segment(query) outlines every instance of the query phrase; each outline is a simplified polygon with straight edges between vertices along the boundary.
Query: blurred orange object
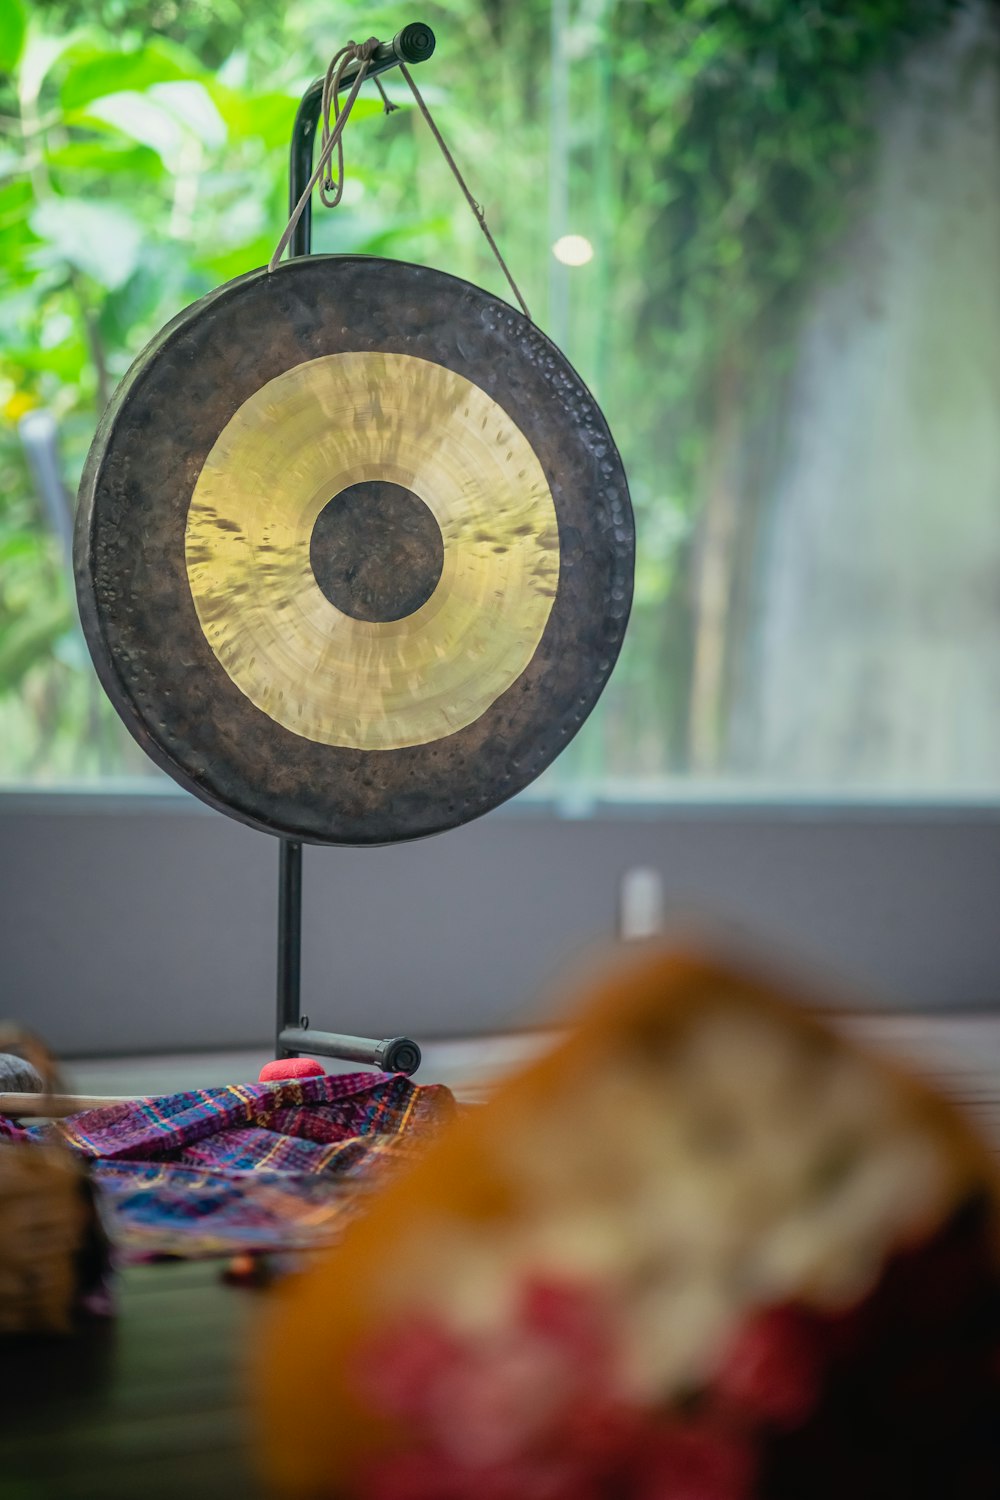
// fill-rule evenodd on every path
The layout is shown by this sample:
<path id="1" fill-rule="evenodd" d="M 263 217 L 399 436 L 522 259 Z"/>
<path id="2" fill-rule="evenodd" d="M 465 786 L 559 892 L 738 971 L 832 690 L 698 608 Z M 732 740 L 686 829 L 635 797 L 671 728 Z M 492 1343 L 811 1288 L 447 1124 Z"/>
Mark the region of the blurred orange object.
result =
<path id="1" fill-rule="evenodd" d="M 757 1496 L 868 1494 L 873 1472 L 892 1498 L 1000 1494 L 1000 1420 L 1000 1390 L 996 1182 L 991 1156 L 956 1110 L 933 1091 L 847 1041 L 815 1015 L 816 997 L 693 953 L 647 953 L 597 984 L 569 1038 L 452 1127 L 349 1228 L 341 1245 L 277 1291 L 254 1351 L 255 1420 L 266 1476 L 282 1496 L 390 1500 L 742 1500 Z"/>

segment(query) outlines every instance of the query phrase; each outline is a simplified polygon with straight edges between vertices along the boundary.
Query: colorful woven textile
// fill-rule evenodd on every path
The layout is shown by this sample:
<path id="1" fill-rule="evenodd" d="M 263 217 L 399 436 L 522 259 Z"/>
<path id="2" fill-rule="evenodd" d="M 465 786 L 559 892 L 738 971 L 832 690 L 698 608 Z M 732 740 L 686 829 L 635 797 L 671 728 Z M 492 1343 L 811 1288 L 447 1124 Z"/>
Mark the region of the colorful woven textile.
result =
<path id="1" fill-rule="evenodd" d="M 276 1084 L 236 1085 L 118 1103 L 70 1117 L 58 1127 L 70 1147 L 94 1162 L 93 1174 L 109 1210 L 111 1235 L 127 1259 L 164 1254 L 193 1257 L 249 1250 L 287 1250 L 313 1247 L 334 1238 L 384 1164 L 403 1155 L 455 1111 L 454 1099 L 444 1086 L 417 1086 L 401 1075 L 359 1074 L 289 1080 Z"/>

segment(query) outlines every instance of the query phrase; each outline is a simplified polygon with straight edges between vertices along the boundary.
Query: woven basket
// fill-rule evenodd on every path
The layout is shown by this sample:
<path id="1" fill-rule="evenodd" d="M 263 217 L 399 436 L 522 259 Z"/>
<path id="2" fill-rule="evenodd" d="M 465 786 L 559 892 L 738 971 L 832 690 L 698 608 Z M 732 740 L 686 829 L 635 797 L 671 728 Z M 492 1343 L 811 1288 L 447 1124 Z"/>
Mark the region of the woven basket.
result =
<path id="1" fill-rule="evenodd" d="M 1 1141 L 0 1146 L 0 1334 L 70 1331 L 80 1286 L 79 1263 L 95 1227 L 93 1202 L 83 1168 L 59 1142 Z M 0 1051 L 15 1050 L 37 1068 L 51 1093 L 55 1082 L 55 1069 L 50 1055 L 38 1041 L 11 1027 L 0 1027 Z"/>

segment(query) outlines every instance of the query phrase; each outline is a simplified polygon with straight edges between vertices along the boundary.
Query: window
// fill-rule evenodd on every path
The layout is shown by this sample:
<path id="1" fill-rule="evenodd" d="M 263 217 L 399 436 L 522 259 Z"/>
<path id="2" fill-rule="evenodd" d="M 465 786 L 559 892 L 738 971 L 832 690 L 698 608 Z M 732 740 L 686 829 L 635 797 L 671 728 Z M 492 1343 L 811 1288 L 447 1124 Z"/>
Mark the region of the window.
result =
<path id="1" fill-rule="evenodd" d="M 420 80 L 537 318 L 591 383 L 616 435 L 632 484 L 639 545 L 634 617 L 619 666 L 596 714 L 532 794 L 633 800 L 680 793 L 993 798 L 1000 780 L 1000 724 L 994 655 L 1000 604 L 1000 289 L 1000 213 L 991 187 L 1000 166 L 998 22 L 987 4 L 907 0 L 798 6 L 737 0 L 462 0 L 423 8 L 440 41 Z M 157 776 L 104 701 L 75 626 L 66 546 L 72 493 L 102 405 L 142 343 L 182 305 L 268 258 L 284 221 L 286 145 L 297 97 L 342 39 L 398 26 L 396 10 L 302 0 L 283 15 L 253 4 L 231 22 L 188 0 L 148 7 L 127 0 L 1 1 L 0 237 L 6 270 L 0 320 L 0 781 L 41 783 Z M 339 210 L 316 210 L 314 246 L 421 260 L 498 288 L 476 228 L 399 83 L 386 88 L 405 107 L 384 120 L 374 91 L 347 132 L 347 187 Z"/>

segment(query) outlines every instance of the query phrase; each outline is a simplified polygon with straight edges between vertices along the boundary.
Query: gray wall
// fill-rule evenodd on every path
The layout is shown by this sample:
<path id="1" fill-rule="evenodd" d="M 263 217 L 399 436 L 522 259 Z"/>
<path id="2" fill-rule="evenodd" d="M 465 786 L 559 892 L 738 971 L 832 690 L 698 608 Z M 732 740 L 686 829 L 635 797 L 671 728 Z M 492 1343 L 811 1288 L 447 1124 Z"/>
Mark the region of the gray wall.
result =
<path id="1" fill-rule="evenodd" d="M 993 1006 L 1000 1002 L 1000 949 L 995 914 L 1000 888 L 1000 810 L 686 806 L 568 819 L 524 808 L 506 809 L 450 834 L 412 845 L 374 850 L 305 849 L 304 1006 L 316 1026 L 375 1033 L 468 1034 L 530 1018 L 532 996 L 561 961 L 614 931 L 619 880 L 630 865 L 651 865 L 661 870 L 673 914 L 704 914 L 742 927 L 872 992 L 879 1003 L 925 1009 Z M 37 1028 L 62 1054 L 256 1044 L 270 1035 L 273 1001 L 277 844 L 175 793 L 138 799 L 37 797 L 1 797 L 0 1012 Z"/>

